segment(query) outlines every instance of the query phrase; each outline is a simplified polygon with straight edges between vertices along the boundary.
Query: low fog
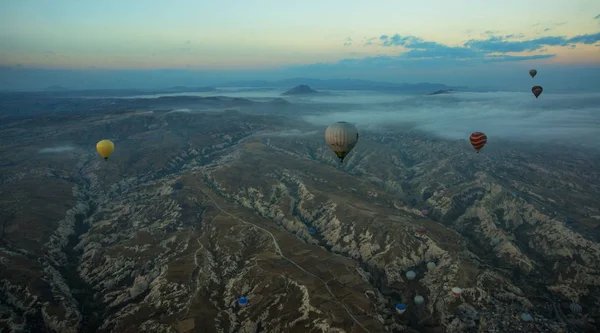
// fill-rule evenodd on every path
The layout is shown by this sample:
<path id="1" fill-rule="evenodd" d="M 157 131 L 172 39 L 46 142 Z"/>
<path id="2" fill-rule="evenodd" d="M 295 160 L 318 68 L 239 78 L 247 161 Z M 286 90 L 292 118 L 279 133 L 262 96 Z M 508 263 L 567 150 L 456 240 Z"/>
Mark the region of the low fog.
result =
<path id="1" fill-rule="evenodd" d="M 531 93 L 454 93 L 441 95 L 402 97 L 396 102 L 385 101 L 379 104 L 373 104 L 370 96 L 369 103 L 351 107 L 345 112 L 333 112 L 320 115 L 305 115 L 303 119 L 316 125 L 328 125 L 337 121 L 347 121 L 355 124 L 359 129 L 372 131 L 383 130 L 389 131 L 398 126 L 420 130 L 445 139 L 466 139 L 474 130 L 486 133 L 490 141 L 496 138 L 517 141 L 556 142 L 589 146 L 600 148 L 600 141 L 596 140 L 600 133 L 600 94 L 553 94 L 545 91 L 537 100 Z M 355 95 L 352 100 L 359 101 L 362 97 Z"/>
<path id="2" fill-rule="evenodd" d="M 57 147 L 52 147 L 44 148 L 39 150 L 39 153 L 43 154 L 46 153 L 58 153 L 71 151 L 75 149 L 74 147 L 70 146 L 55 146 Z"/>

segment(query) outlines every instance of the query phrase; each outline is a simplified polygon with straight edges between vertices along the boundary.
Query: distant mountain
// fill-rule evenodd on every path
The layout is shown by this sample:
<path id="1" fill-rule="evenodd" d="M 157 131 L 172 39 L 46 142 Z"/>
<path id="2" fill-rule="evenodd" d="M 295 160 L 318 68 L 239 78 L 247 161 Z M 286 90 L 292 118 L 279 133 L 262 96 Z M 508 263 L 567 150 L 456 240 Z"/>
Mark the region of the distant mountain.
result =
<path id="1" fill-rule="evenodd" d="M 431 95 L 448 94 L 456 91 L 452 89 L 444 89 L 442 90 L 438 90 L 432 93 L 427 94 L 427 95 Z"/>
<path id="2" fill-rule="evenodd" d="M 51 86 L 44 89 L 44 91 L 67 91 L 68 89 L 64 87 L 56 85 Z"/>
<path id="3" fill-rule="evenodd" d="M 175 86 L 169 88 L 156 90 L 158 91 L 171 92 L 212 92 L 217 90 L 216 88 L 212 87 L 193 87 L 179 86 Z"/>
<path id="4" fill-rule="evenodd" d="M 219 85 L 223 87 L 263 87 L 280 88 L 301 85 L 307 85 L 318 90 L 368 90 L 395 93 L 401 92 L 412 93 L 427 93 L 432 91 L 445 90 L 459 87 L 450 87 L 446 85 L 438 83 L 415 83 L 417 84 L 382 82 L 365 80 L 351 79 L 329 79 L 325 80 L 306 78 L 293 78 L 284 80 L 276 81 L 255 80 L 253 81 L 237 81 Z M 467 87 L 460 87 L 462 91 Z"/>
<path id="5" fill-rule="evenodd" d="M 300 95 L 313 94 L 318 92 L 307 85 L 301 84 L 281 94 L 284 95 Z"/>

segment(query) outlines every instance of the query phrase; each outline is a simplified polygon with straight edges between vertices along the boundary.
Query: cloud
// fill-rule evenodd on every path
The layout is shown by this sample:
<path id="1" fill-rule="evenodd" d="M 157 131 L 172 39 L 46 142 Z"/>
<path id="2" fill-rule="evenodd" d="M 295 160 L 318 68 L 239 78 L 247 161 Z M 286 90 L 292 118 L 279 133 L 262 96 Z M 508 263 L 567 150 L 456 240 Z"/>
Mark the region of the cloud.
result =
<path id="1" fill-rule="evenodd" d="M 261 134 L 261 135 L 275 137 L 293 137 L 310 136 L 318 134 L 318 131 L 315 131 L 303 132 L 297 129 L 293 129 L 289 130 L 274 132 L 270 132 Z"/>
<path id="2" fill-rule="evenodd" d="M 555 46 L 572 47 L 577 44 L 594 44 L 600 40 L 600 33 L 581 35 L 570 38 L 559 36 L 550 36 L 537 38 L 529 40 L 514 40 L 524 36 L 520 34 L 504 36 L 493 36 L 494 31 L 487 31 L 486 34 L 492 35 L 485 39 L 472 39 L 458 46 L 450 46 L 435 42 L 427 41 L 415 36 L 383 35 L 377 38 L 371 38 L 367 40 L 366 46 L 374 44 L 385 47 L 402 47 L 408 51 L 396 56 L 380 56 L 356 60 L 343 59 L 341 63 L 352 64 L 363 64 L 377 62 L 388 65 L 407 60 L 430 60 L 434 59 L 455 60 L 465 60 L 485 62 L 498 62 L 517 61 L 552 58 L 554 54 L 520 55 L 510 55 L 506 53 L 537 52 L 543 51 L 548 46 Z"/>
<path id="3" fill-rule="evenodd" d="M 345 46 L 349 46 L 352 45 L 352 40 L 349 36 L 348 39 L 347 37 L 343 45 Z"/>
<path id="4" fill-rule="evenodd" d="M 75 149 L 74 147 L 70 146 L 55 146 L 57 147 L 44 148 L 39 150 L 39 153 L 58 153 L 70 151 Z"/>
<path id="5" fill-rule="evenodd" d="M 387 101 L 378 105 L 373 104 L 351 107 L 346 111 L 303 116 L 304 120 L 314 124 L 325 126 L 340 119 L 354 123 L 360 131 L 398 131 L 398 128 L 419 130 L 434 136 L 452 140 L 466 139 L 472 131 L 482 131 L 488 135 L 490 144 L 494 141 L 508 140 L 524 142 L 539 142 L 575 145 L 587 145 L 600 149 L 600 141 L 596 140 L 600 119 L 597 115 L 600 110 L 600 94 L 586 94 L 568 95 L 554 94 L 542 95 L 539 99 L 535 99 L 530 92 L 526 93 L 496 92 L 492 93 L 460 93 L 431 96 L 397 96 L 394 102 Z M 355 95 L 356 100 L 361 100 L 360 95 Z"/>
<path id="6" fill-rule="evenodd" d="M 593 18 L 595 19 L 600 19 L 600 14 L 598 14 L 598 15 Z"/>

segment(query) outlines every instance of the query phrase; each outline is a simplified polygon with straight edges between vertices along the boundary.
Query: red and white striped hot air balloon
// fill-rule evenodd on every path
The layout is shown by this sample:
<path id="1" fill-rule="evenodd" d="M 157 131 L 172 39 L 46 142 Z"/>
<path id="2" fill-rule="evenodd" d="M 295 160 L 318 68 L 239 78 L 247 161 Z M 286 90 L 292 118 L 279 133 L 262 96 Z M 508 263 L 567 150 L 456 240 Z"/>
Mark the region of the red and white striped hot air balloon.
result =
<path id="1" fill-rule="evenodd" d="M 452 294 L 455 296 L 460 296 L 462 292 L 462 289 L 458 287 L 453 287 L 452 290 Z"/>

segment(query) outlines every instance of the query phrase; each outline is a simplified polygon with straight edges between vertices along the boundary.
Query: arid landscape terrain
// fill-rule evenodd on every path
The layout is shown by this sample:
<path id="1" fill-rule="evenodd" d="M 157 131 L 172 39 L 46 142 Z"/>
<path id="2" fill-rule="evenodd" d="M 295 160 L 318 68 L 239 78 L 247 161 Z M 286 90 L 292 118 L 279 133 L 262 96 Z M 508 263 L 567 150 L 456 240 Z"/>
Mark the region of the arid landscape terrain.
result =
<path id="1" fill-rule="evenodd" d="M 341 103 L 308 103 L 301 98 L 266 98 L 174 96 L 155 98 L 80 97 L 43 93 L 1 93 L 0 102 L 0 332 L 208 332 L 274 333 L 279 332 L 599 332 L 600 320 L 600 153 L 596 150 L 543 142 L 527 144 L 492 137 L 480 154 L 475 154 L 466 137 L 455 140 L 438 137 L 413 126 L 358 126 L 361 134 L 359 143 L 341 166 L 324 141 L 325 126 L 309 120 L 323 114 L 339 117 L 341 110 L 357 107 Z M 106 162 L 95 150 L 96 141 L 110 138 L 117 146 Z M 436 101 L 461 97 L 441 95 L 419 97 Z M 405 302 L 407 311 L 398 315 L 393 306 Z M 240 308 L 237 298 L 247 296 L 249 305 Z M 409 269 L 418 274 L 413 281 L 405 277 Z M 452 287 L 463 288 L 460 297 L 451 293 Z M 413 299 L 420 294 L 426 301 L 418 306 Z M 572 311 L 572 302 L 581 305 L 582 312 Z M 523 321 L 521 314 L 530 313 L 532 321 Z M 392 102 L 382 102 L 383 107 L 393 108 Z M 427 262 L 437 265 L 428 271 Z"/>

